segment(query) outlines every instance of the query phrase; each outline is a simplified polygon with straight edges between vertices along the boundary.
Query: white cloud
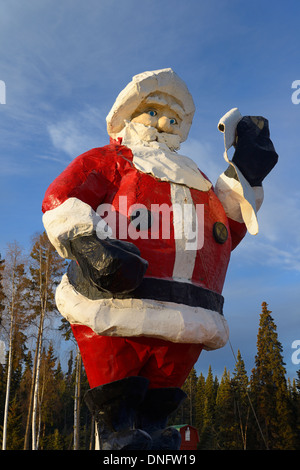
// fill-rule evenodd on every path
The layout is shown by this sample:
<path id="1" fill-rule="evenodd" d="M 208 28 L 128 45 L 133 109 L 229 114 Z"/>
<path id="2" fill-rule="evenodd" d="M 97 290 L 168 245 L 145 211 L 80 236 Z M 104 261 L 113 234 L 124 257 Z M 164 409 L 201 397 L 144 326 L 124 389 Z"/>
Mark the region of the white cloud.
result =
<path id="1" fill-rule="evenodd" d="M 299 247 L 289 247 L 289 249 L 280 247 L 280 241 L 277 244 L 262 240 L 253 240 L 248 238 L 239 254 L 240 262 L 245 261 L 250 264 L 260 265 L 278 268 L 285 270 L 300 272 L 300 252 Z"/>
<path id="2" fill-rule="evenodd" d="M 48 125 L 47 129 L 53 145 L 57 150 L 62 151 L 72 158 L 94 147 L 100 146 L 108 143 L 108 137 L 104 128 L 105 122 L 105 115 L 99 110 L 91 106 L 87 106 L 77 114 Z"/>
<path id="3" fill-rule="evenodd" d="M 78 153 L 80 153 L 79 149 L 84 148 L 84 143 L 85 137 L 80 134 L 77 124 L 71 120 L 66 120 L 68 121 L 61 122 L 57 124 L 49 125 L 48 130 L 53 144 L 58 150 L 62 150 L 68 154 L 68 155 L 73 156 Z"/>

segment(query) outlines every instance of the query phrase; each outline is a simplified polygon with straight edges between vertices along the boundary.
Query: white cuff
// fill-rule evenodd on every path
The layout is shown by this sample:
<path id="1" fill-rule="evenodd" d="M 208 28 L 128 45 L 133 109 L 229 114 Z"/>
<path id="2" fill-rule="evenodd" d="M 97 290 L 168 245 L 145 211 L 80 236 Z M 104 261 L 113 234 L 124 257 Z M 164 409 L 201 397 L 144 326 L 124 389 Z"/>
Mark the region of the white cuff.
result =
<path id="1" fill-rule="evenodd" d="M 99 217 L 93 209 L 87 204 L 76 198 L 69 198 L 62 204 L 54 209 L 47 211 L 43 216 L 43 223 L 49 239 L 61 257 L 66 258 L 73 259 L 70 246 L 70 241 L 79 236 L 84 236 L 92 234 L 96 230 L 96 226 L 99 221 Z"/>
<path id="2" fill-rule="evenodd" d="M 216 184 L 215 191 L 223 206 L 228 217 L 238 222 L 244 222 L 250 234 L 254 235 L 258 233 L 258 228 L 257 213 L 263 201 L 263 187 L 251 187 L 249 183 L 234 163 L 229 160 L 227 152 L 230 147 L 235 143 L 236 135 L 235 135 L 237 125 L 242 118 L 241 114 L 237 108 L 233 108 L 221 118 L 218 124 L 218 128 L 224 135 L 224 145 L 225 149 L 224 156 L 225 161 L 231 165 L 234 169 L 238 179 L 228 177 L 223 173 L 219 178 Z"/>
<path id="3" fill-rule="evenodd" d="M 246 224 L 248 231 L 253 235 L 258 234 L 258 224 L 256 215 L 262 204 L 264 196 L 263 186 L 252 187 L 248 184 L 243 184 L 234 178 L 226 176 L 224 172 L 218 179 L 215 188 L 215 192 L 223 206 L 228 217 L 235 221 Z"/>
<path id="4" fill-rule="evenodd" d="M 220 120 L 218 124 L 218 128 L 224 135 L 224 146 L 226 151 L 235 143 L 236 137 L 236 129 L 237 125 L 242 118 L 242 116 L 238 108 L 233 108 L 223 116 Z"/>

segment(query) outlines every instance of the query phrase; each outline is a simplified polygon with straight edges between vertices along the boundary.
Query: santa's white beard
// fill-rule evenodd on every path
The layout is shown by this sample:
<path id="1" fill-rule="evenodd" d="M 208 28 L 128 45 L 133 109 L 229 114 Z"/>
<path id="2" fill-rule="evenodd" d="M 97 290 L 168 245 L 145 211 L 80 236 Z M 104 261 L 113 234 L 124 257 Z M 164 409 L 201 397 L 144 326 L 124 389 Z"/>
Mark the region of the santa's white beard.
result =
<path id="1" fill-rule="evenodd" d="M 180 136 L 175 134 L 171 134 L 160 132 L 154 127 L 145 126 L 144 124 L 131 122 L 126 122 L 124 128 L 118 135 L 118 137 L 122 137 L 122 141 L 125 145 L 130 143 L 132 145 L 140 144 L 144 143 L 151 147 L 151 143 L 154 142 L 166 145 L 172 152 L 180 148 Z"/>
<path id="2" fill-rule="evenodd" d="M 211 183 L 202 176 L 198 169 L 196 163 L 186 156 L 181 155 L 173 150 L 180 148 L 180 136 L 172 134 L 160 133 L 154 128 L 146 126 L 140 123 L 126 122 L 124 129 L 116 136 L 122 138 L 122 144 L 130 148 L 133 155 L 133 164 L 139 171 L 150 174 L 161 180 L 173 182 L 204 191 L 210 190 Z"/>

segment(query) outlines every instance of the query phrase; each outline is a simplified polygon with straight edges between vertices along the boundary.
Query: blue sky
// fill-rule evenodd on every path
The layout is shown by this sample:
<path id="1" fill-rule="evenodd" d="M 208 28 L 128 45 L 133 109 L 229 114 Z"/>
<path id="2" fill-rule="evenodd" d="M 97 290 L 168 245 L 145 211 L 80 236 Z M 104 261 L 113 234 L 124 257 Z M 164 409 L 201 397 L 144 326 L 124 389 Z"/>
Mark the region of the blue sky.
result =
<path id="1" fill-rule="evenodd" d="M 0 2 L 0 79 L 6 84 L 6 104 L 0 104 L 0 213 L 1 217 L 0 252 L 4 256 L 7 243 L 16 240 L 28 250 L 33 233 L 43 230 L 41 218 L 41 204 L 46 188 L 74 157 L 93 147 L 105 145 L 108 141 L 105 119 L 117 95 L 136 73 L 171 66 L 187 84 L 196 103 L 196 113 L 188 141 L 182 147 L 181 152 L 193 158 L 213 182 L 226 167 L 223 157 L 223 138 L 217 129 L 218 119 L 231 108 L 238 107 L 243 115 L 262 115 L 269 119 L 272 138 L 280 158 L 277 166 L 265 181 L 265 202 L 259 214 L 260 232 L 254 237 L 247 235 L 244 241 L 233 253 L 224 290 L 226 315 L 231 331 L 231 344 L 235 353 L 240 349 L 250 375 L 254 359 L 261 302 L 267 302 L 277 325 L 279 338 L 283 346 L 288 375 L 293 379 L 300 365 L 292 363 L 292 342 L 300 339 L 299 285 L 300 277 L 300 239 L 299 136 L 300 106 L 292 103 L 292 81 L 300 79 L 299 54 L 299 25 L 300 3 L 295 1 L 184 0 L 138 0 L 42 0 L 18 1 Z M 222 374 L 225 366 L 233 372 L 234 358 L 229 344 L 219 351 L 203 353 L 195 368 L 205 374 L 210 363 L 214 373 Z"/>

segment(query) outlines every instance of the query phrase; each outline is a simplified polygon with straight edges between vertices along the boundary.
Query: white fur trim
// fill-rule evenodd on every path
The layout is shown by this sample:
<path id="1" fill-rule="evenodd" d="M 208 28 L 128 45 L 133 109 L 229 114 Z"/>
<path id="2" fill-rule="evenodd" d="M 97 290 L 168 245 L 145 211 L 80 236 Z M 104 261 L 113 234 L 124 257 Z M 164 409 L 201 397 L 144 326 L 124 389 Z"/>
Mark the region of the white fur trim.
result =
<path id="1" fill-rule="evenodd" d="M 195 265 L 197 250 L 203 246 L 203 241 L 199 247 L 198 239 L 203 233 L 203 223 L 198 231 L 198 222 L 196 210 L 193 202 L 189 188 L 183 185 L 171 184 L 171 198 L 173 209 L 173 218 L 175 245 L 176 249 L 175 255 L 175 259 L 172 278 L 178 281 L 189 281 L 192 277 Z M 185 205 L 189 205 L 190 212 L 187 224 L 184 208 Z M 196 234 L 187 233 L 187 228 L 193 228 L 194 228 Z M 195 238 L 194 244 L 191 241 L 194 236 Z M 177 213 L 177 207 L 181 208 Z M 200 225 L 203 221 L 199 221 Z"/>
<path id="2" fill-rule="evenodd" d="M 180 127 L 181 142 L 186 140 L 192 121 L 195 110 L 194 102 L 185 84 L 171 68 L 145 72 L 134 76 L 131 81 L 120 93 L 106 119 L 108 133 L 113 139 L 123 129 L 125 120 L 130 120 L 133 114 L 141 103 L 144 100 L 152 93 L 161 92 L 173 97 L 177 100 L 184 113 Z"/>
<path id="3" fill-rule="evenodd" d="M 224 115 L 220 120 L 218 124 L 218 128 L 224 135 L 224 146 L 227 151 L 234 143 L 236 139 L 236 127 L 238 123 L 242 118 L 242 116 L 238 109 L 239 108 L 233 108 Z"/>
<path id="4" fill-rule="evenodd" d="M 239 181 L 234 178 L 228 177 L 223 173 L 218 179 L 215 188 L 215 192 L 218 198 L 221 202 L 224 208 L 226 215 L 233 220 L 242 223 L 246 223 L 249 233 L 254 234 L 258 232 L 258 228 L 256 216 L 256 212 L 260 209 L 264 196 L 263 187 L 248 187 L 248 199 L 250 199 L 250 191 L 252 192 L 251 196 L 252 204 L 250 205 L 245 198 L 244 189 Z M 253 208 L 254 205 L 255 211 Z"/>
<path id="5" fill-rule="evenodd" d="M 250 234 L 255 235 L 258 233 L 257 209 L 258 204 L 257 204 L 255 192 L 243 175 L 234 163 L 229 160 L 227 150 L 234 144 L 236 137 L 236 126 L 243 117 L 237 108 L 233 108 L 221 118 L 218 124 L 219 130 L 224 133 L 224 144 L 225 148 L 224 157 L 225 161 L 231 165 L 235 170 L 239 181 L 237 181 L 232 178 L 228 178 L 223 174 L 216 183 L 216 191 L 217 195 L 223 204 L 227 215 L 238 222 L 244 222 Z M 233 192 L 234 193 L 230 194 L 230 187 Z M 225 180 L 225 184 L 222 184 L 222 180 Z M 261 193 L 259 196 L 261 200 Z M 234 180 L 229 182 L 230 179 Z"/>
<path id="6" fill-rule="evenodd" d="M 94 210 L 87 204 L 76 198 L 69 198 L 62 204 L 54 209 L 47 211 L 43 216 L 43 223 L 49 239 L 58 252 L 61 257 L 66 258 L 73 259 L 70 247 L 70 241 L 79 236 L 90 235 L 95 231 L 97 223 L 101 220 Z"/>
<path id="7" fill-rule="evenodd" d="M 109 299 L 91 300 L 78 293 L 69 282 L 66 273 L 56 291 L 56 301 L 59 312 L 72 324 L 80 324 L 90 327 L 95 333 L 106 336 L 145 336 L 159 338 L 173 342 L 184 343 L 202 343 L 206 349 L 218 349 L 225 345 L 229 336 L 227 321 L 217 312 L 198 307 L 191 307 L 175 303 L 141 299 Z"/>
<path id="8" fill-rule="evenodd" d="M 158 149 L 143 146 L 144 147 L 134 147 L 131 149 L 134 157 L 133 159 L 133 163 L 136 168 L 144 173 L 148 173 L 163 181 L 167 181 L 185 185 L 189 187 L 197 189 L 201 191 L 208 191 L 211 189 L 212 185 L 200 172 L 195 163 L 187 157 L 171 152 L 167 152 L 166 149 L 161 150 L 158 145 Z"/>

